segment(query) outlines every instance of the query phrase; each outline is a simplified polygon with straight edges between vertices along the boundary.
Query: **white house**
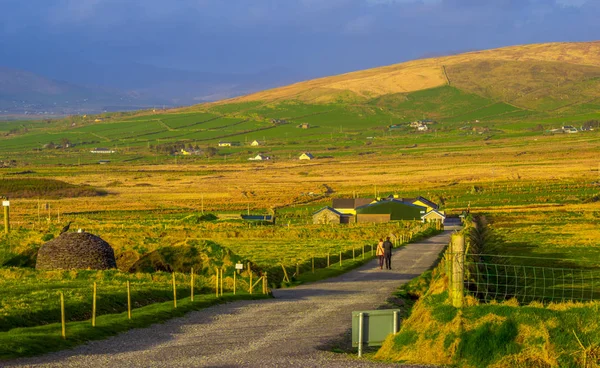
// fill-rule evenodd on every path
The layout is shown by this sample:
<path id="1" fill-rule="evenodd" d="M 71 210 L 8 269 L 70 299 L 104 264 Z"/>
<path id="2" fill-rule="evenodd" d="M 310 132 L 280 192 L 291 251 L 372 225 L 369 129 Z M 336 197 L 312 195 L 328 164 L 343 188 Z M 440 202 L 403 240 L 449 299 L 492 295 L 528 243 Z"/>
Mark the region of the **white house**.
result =
<path id="1" fill-rule="evenodd" d="M 110 154 L 115 153 L 115 151 L 107 148 L 95 148 L 89 152 L 93 153 Z"/>
<path id="2" fill-rule="evenodd" d="M 253 157 L 248 158 L 248 160 L 255 161 L 271 160 L 270 159 L 270 157 L 262 154 L 259 154 Z"/>

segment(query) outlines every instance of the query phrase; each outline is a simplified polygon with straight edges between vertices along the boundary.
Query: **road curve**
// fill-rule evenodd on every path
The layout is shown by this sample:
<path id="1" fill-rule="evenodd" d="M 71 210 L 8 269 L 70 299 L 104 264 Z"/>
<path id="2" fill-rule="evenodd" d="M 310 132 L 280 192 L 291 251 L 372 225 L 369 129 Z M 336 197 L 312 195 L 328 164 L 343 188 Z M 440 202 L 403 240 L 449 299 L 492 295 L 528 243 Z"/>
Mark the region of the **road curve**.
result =
<path id="1" fill-rule="evenodd" d="M 396 250 L 392 259 L 393 270 L 380 270 L 375 259 L 359 268 L 337 277 L 288 289 L 273 290 L 274 299 L 251 301 L 239 301 L 212 307 L 142 329 L 135 329 L 105 340 L 92 342 L 74 349 L 53 353 L 39 357 L 0 362 L 0 366 L 13 367 L 237 367 L 365 367 L 399 366 L 367 361 L 327 351 L 348 336 L 352 311 L 374 309 L 383 304 L 393 291 L 399 286 L 430 268 L 445 245 L 449 242 L 451 231 L 447 230 L 441 234 Z"/>

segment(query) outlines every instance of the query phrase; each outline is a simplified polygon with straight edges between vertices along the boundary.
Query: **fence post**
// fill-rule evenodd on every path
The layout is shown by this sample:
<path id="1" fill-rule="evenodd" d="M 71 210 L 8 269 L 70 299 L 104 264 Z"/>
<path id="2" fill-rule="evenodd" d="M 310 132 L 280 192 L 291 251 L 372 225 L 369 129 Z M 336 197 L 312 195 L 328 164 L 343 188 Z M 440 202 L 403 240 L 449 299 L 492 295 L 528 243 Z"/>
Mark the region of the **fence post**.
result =
<path id="1" fill-rule="evenodd" d="M 233 294 L 236 295 L 236 280 L 237 270 L 234 270 L 233 277 Z"/>
<path id="2" fill-rule="evenodd" d="M 362 249 L 362 259 L 364 260 L 365 259 L 365 255 L 364 248 L 365 248 L 363 244 Z"/>
<path id="3" fill-rule="evenodd" d="M 342 251 L 340 251 L 340 269 L 342 266 Z"/>
<path id="4" fill-rule="evenodd" d="M 194 299 L 194 270 L 192 266 L 191 271 L 190 285 L 191 291 L 191 300 L 193 303 Z"/>
<path id="5" fill-rule="evenodd" d="M 129 279 L 126 283 L 127 287 L 127 298 L 128 314 L 128 318 L 130 321 L 131 317 L 131 303 L 130 286 L 130 282 Z"/>
<path id="6" fill-rule="evenodd" d="M 253 272 L 250 272 L 249 281 L 249 294 L 252 294 L 253 292 L 252 274 L 252 273 Z"/>
<path id="7" fill-rule="evenodd" d="M 222 267 L 220 270 L 220 294 L 222 297 L 223 293 L 223 271 L 224 271 Z"/>
<path id="8" fill-rule="evenodd" d="M 354 246 L 352 250 L 353 252 L 353 260 L 355 260 L 355 248 Z"/>
<path id="9" fill-rule="evenodd" d="M 176 286 L 175 274 L 173 271 L 172 276 L 172 283 L 173 291 L 174 301 L 173 299 L 174 308 L 177 308 L 177 303 Z"/>
<path id="10" fill-rule="evenodd" d="M 460 234 L 456 234 L 452 236 L 453 249 L 454 253 L 452 265 L 452 296 L 453 306 L 460 309 L 463 305 L 464 291 L 464 256 L 465 242 L 464 235 Z"/>
<path id="11" fill-rule="evenodd" d="M 331 266 L 330 265 L 330 254 L 328 251 L 327 256 L 327 267 Z"/>
<path id="12" fill-rule="evenodd" d="M 312 272 L 314 275 L 315 271 L 314 256 L 313 254 L 312 259 Z"/>
<path id="13" fill-rule="evenodd" d="M 215 290 L 216 296 L 218 299 L 219 295 L 219 270 L 217 266 L 215 269 L 216 270 L 215 277 Z"/>
<path id="14" fill-rule="evenodd" d="M 373 256 L 373 244 L 371 244 L 371 256 Z"/>
<path id="15" fill-rule="evenodd" d="M 263 294 L 266 294 L 267 275 L 267 272 L 265 272 L 265 274 L 263 276 L 263 284 L 262 286 L 263 290 Z"/>
<path id="16" fill-rule="evenodd" d="M 96 325 L 96 303 L 97 289 L 97 285 L 95 281 L 93 284 L 93 291 L 92 310 L 92 327 L 95 327 Z"/>
<path id="17" fill-rule="evenodd" d="M 9 201 L 7 200 L 5 201 L 3 201 L 4 215 L 4 220 L 5 234 L 8 234 L 10 230 L 9 210 Z"/>
<path id="18" fill-rule="evenodd" d="M 63 292 L 60 292 L 60 297 L 61 317 L 61 335 L 63 339 L 66 339 L 66 335 L 65 316 L 64 295 Z"/>

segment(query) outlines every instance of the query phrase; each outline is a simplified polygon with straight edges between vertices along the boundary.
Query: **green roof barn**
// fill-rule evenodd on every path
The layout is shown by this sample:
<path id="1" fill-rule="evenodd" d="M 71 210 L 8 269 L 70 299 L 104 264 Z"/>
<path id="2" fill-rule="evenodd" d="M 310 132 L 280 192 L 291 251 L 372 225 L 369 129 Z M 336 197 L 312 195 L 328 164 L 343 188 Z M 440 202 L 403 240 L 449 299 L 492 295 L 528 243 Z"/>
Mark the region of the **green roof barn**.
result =
<path id="1" fill-rule="evenodd" d="M 424 207 L 406 203 L 395 199 L 389 199 L 356 208 L 357 222 L 384 222 L 382 221 L 370 221 L 369 218 L 375 219 L 376 215 L 389 215 L 389 220 L 393 221 L 402 220 L 421 220 L 421 217 L 426 214 L 426 208 Z"/>

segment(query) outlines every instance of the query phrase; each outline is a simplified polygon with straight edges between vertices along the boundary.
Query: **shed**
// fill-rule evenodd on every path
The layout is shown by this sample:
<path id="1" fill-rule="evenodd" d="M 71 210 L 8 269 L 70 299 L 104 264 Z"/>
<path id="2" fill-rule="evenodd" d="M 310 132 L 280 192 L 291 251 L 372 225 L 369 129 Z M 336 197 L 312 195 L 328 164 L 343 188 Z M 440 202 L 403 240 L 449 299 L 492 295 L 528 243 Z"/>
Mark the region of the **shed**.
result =
<path id="1" fill-rule="evenodd" d="M 342 223 L 345 224 L 351 222 L 353 216 L 348 214 L 344 214 L 328 206 L 322 208 L 311 215 L 313 219 L 313 224 L 334 224 L 334 223 L 338 224 Z"/>
<path id="2" fill-rule="evenodd" d="M 43 245 L 38 252 L 36 264 L 36 269 L 43 270 L 68 269 L 87 269 L 102 270 L 116 268 L 116 264 L 114 251 L 110 245 L 99 237 L 89 233 L 84 232 L 80 233 L 71 232 L 67 232 Z"/>
<path id="3" fill-rule="evenodd" d="M 389 215 L 389 220 L 393 221 L 398 220 L 422 220 L 421 217 L 427 213 L 426 207 L 411 204 L 394 199 L 390 200 L 383 200 L 368 205 L 362 206 L 356 208 L 357 222 L 361 222 L 361 215 Z"/>

